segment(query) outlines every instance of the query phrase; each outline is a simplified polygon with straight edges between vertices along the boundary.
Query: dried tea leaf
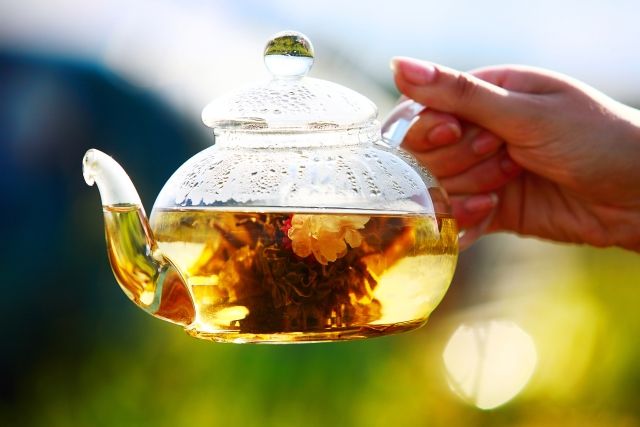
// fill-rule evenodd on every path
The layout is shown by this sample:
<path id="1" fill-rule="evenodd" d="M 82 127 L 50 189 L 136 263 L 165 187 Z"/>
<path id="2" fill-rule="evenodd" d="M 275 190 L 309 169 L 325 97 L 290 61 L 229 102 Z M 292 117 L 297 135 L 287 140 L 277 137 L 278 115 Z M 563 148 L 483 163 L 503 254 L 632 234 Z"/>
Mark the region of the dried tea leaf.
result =
<path id="1" fill-rule="evenodd" d="M 250 215 L 236 214 L 233 223 L 216 224 L 216 229 L 223 238 L 223 243 L 204 251 L 195 268 L 202 274 L 218 274 L 217 286 L 226 291 L 232 304 L 244 306 L 249 310 L 247 316 L 237 321 L 242 330 L 258 333 L 319 330 L 329 327 L 344 327 L 358 320 L 372 320 L 380 316 L 380 305 L 374 300 L 372 292 L 376 285 L 376 280 L 369 272 L 363 258 L 369 253 L 381 250 L 371 242 L 365 243 L 359 231 L 369 221 L 368 217 L 340 217 L 318 220 L 327 224 L 332 233 L 332 241 L 328 241 L 317 251 L 306 252 L 296 248 L 296 233 L 287 233 L 296 223 L 287 215 Z M 313 223 L 318 219 L 304 218 L 296 224 Z M 287 245 L 287 241 L 293 234 L 294 238 L 291 245 Z"/>

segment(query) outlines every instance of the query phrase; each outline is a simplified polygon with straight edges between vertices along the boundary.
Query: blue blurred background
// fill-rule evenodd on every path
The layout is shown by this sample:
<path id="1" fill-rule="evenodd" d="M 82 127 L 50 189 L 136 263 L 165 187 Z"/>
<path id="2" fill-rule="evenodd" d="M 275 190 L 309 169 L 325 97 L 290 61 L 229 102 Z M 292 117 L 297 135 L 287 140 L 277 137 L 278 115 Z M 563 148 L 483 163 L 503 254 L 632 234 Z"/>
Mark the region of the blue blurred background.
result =
<path id="1" fill-rule="evenodd" d="M 310 74 L 352 87 L 376 101 L 383 116 L 397 99 L 387 62 L 392 55 L 416 56 L 464 69 L 495 63 L 525 63 L 566 72 L 629 104 L 640 106 L 640 4 L 633 1 L 551 1 L 525 2 L 456 0 L 446 2 L 397 0 L 393 2 L 297 1 L 249 1 L 3 0 L 0 5 L 0 271 L 2 275 L 0 377 L 0 425 L 84 426 L 209 425 L 244 426 L 379 426 L 397 425 L 460 426 L 640 426 L 640 257 L 630 252 L 553 244 L 505 235 L 487 236 L 462 256 L 452 288 L 425 328 L 413 333 L 362 342 L 293 346 L 250 346 L 215 344 L 190 338 L 178 328 L 146 315 L 127 300 L 111 274 L 106 255 L 98 192 L 83 183 L 80 160 L 86 149 L 96 147 L 114 156 L 129 172 L 148 211 L 165 180 L 182 162 L 211 143 L 211 135 L 200 121 L 200 110 L 207 102 L 231 88 L 266 77 L 261 55 L 265 41 L 276 31 L 292 28 L 307 34 L 316 46 L 316 64 Z"/>

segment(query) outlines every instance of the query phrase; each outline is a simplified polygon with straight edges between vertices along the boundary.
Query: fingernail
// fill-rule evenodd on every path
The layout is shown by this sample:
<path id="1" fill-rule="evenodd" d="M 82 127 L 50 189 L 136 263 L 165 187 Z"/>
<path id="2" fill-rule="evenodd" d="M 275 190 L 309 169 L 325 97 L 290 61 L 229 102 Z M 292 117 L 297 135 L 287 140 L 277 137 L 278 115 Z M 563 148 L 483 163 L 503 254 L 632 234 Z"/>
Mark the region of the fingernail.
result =
<path id="1" fill-rule="evenodd" d="M 498 198 L 497 194 L 493 193 L 484 194 L 471 196 L 464 201 L 464 207 L 467 211 L 472 212 L 476 212 L 487 211 L 491 209 L 496 206 L 498 202 Z"/>
<path id="2" fill-rule="evenodd" d="M 508 156 L 504 158 L 500 161 L 500 166 L 503 172 L 508 175 L 511 175 L 521 170 L 521 167 L 516 163 L 509 157 Z"/>
<path id="3" fill-rule="evenodd" d="M 420 61 L 409 58 L 397 57 L 391 60 L 390 66 L 394 73 L 401 73 L 402 77 L 410 83 L 414 85 L 425 85 L 432 82 L 435 78 L 437 71 L 433 65 Z"/>
<path id="4" fill-rule="evenodd" d="M 399 59 L 394 57 L 394 58 L 391 59 L 389 65 L 391 70 L 394 74 L 397 73 L 398 69 L 398 65 Z"/>
<path id="5" fill-rule="evenodd" d="M 489 133 L 483 133 L 471 142 L 471 147 L 475 154 L 480 155 L 487 154 L 493 152 L 499 148 L 501 144 L 501 140 L 495 136 Z"/>
<path id="6" fill-rule="evenodd" d="M 448 144 L 456 142 L 461 136 L 461 131 L 460 127 L 453 123 L 445 123 L 437 126 L 430 131 L 427 136 L 430 142 L 434 144 Z"/>

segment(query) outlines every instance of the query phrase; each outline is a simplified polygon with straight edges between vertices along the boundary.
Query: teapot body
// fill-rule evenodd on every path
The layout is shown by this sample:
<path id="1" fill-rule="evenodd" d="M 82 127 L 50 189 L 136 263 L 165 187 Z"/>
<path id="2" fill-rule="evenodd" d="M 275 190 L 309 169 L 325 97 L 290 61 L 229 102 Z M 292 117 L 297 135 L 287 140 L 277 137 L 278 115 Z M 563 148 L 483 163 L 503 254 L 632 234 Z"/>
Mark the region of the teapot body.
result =
<path id="1" fill-rule="evenodd" d="M 194 319 L 186 328 L 187 332 L 200 338 L 236 342 L 299 342 L 353 339 L 384 335 L 416 328 L 423 324 L 445 294 L 454 272 L 457 256 L 457 228 L 447 209 L 446 198 L 430 175 L 412 162 L 409 156 L 375 138 L 370 140 L 354 134 L 351 144 L 336 146 L 309 145 L 309 138 L 294 148 L 240 148 L 222 141 L 195 156 L 174 174 L 159 195 L 150 217 L 151 228 L 159 249 L 179 270 L 191 295 L 195 309 Z"/>
<path id="2" fill-rule="evenodd" d="M 265 62 L 273 79 L 216 99 L 203 110 L 203 122 L 213 128 L 214 144 L 185 162 L 164 185 L 147 220 L 140 199 L 127 174 L 112 158 L 97 150 L 89 150 L 83 160 L 83 174 L 88 185 L 98 184 L 102 200 L 109 258 L 118 283 L 133 303 L 152 315 L 183 326 L 190 335 L 215 341 L 284 343 L 341 340 L 371 337 L 414 329 L 422 325 L 442 299 L 453 277 L 458 253 L 458 231 L 449 211 L 448 199 L 432 175 L 382 133 L 375 106 L 367 98 L 347 88 L 329 82 L 305 77 L 313 62 L 313 47 L 302 34 L 286 31 L 273 37 L 265 49 Z M 394 136 L 407 127 L 399 121 L 391 121 Z"/>

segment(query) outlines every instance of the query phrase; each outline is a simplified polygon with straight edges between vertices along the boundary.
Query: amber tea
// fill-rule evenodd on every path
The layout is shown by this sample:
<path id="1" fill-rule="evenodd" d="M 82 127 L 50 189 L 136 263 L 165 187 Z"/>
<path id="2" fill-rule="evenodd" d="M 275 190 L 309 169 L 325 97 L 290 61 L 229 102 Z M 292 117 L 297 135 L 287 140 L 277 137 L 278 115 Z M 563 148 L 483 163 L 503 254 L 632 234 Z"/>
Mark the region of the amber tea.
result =
<path id="1" fill-rule="evenodd" d="M 191 335 L 221 341 L 250 342 L 279 342 L 314 341 L 372 337 L 416 328 L 425 322 L 445 293 L 453 275 L 457 256 L 457 230 L 453 218 L 427 215 L 360 213 L 349 211 L 333 213 L 296 212 L 246 213 L 212 210 L 183 209 L 179 210 L 158 210 L 151 216 L 151 225 L 159 250 L 182 272 L 195 306 L 195 319 L 187 329 Z M 106 222 L 117 220 L 120 215 L 139 215 L 135 210 L 106 208 Z M 135 268 L 130 262 L 121 269 Z"/>

